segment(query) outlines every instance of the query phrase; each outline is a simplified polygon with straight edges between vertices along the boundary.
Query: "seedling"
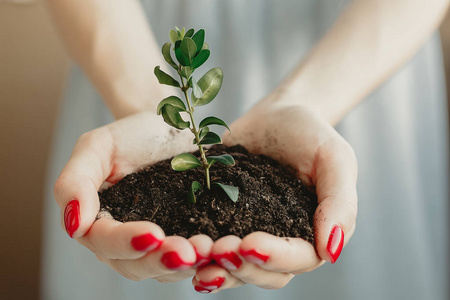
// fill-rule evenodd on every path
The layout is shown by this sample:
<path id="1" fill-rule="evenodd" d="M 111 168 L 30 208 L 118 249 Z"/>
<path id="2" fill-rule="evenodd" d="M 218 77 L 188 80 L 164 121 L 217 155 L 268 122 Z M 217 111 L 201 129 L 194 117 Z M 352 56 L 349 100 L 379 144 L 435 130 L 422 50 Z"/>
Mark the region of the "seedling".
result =
<path id="1" fill-rule="evenodd" d="M 167 63 L 174 68 L 180 77 L 180 82 L 161 70 L 159 66 L 155 67 L 154 72 L 160 84 L 164 84 L 180 88 L 185 98 L 185 104 L 178 96 L 171 96 L 162 100 L 157 107 L 157 114 L 162 116 L 165 122 L 176 129 L 183 130 L 189 128 L 194 135 L 194 144 L 198 146 L 200 154 L 200 159 L 189 153 L 180 154 L 173 158 L 171 162 L 172 168 L 177 171 L 183 171 L 198 167 L 203 168 L 208 190 L 213 185 L 220 187 L 232 201 L 237 202 L 239 191 L 237 187 L 215 182 L 211 183 L 209 171 L 211 166 L 216 162 L 226 165 L 234 165 L 235 161 L 231 155 L 227 154 L 216 156 L 206 156 L 207 149 L 203 148 L 205 145 L 222 144 L 220 136 L 210 130 L 209 126 L 218 125 L 230 130 L 227 124 L 222 120 L 213 116 L 203 119 L 197 127 L 194 117 L 194 111 L 196 107 L 208 104 L 216 97 L 221 87 L 223 79 L 223 72 L 219 67 L 215 67 L 202 76 L 198 83 L 191 74 L 204 63 L 211 56 L 208 44 L 204 42 L 205 32 L 202 28 L 196 32 L 192 29 L 185 31 L 185 27 L 181 30 L 176 27 L 169 34 L 171 42 L 165 43 L 162 48 L 162 54 Z M 196 200 L 195 193 L 203 186 L 197 181 L 193 181 L 188 194 L 188 201 L 195 204 Z M 190 121 L 185 121 L 179 112 L 184 112 L 189 115 Z M 176 63 L 172 58 L 171 51 L 175 53 Z M 190 89 L 191 97 L 187 94 Z"/>

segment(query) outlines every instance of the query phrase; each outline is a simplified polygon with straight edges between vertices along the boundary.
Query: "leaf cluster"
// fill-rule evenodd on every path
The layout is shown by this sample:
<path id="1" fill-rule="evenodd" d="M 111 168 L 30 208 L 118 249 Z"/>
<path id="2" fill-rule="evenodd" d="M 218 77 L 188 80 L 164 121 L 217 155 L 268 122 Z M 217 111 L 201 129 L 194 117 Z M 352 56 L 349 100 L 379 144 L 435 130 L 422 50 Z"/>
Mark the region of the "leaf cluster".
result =
<path id="1" fill-rule="evenodd" d="M 235 161 L 231 155 L 227 154 L 216 156 L 206 156 L 207 149 L 202 147 L 206 145 L 221 144 L 222 140 L 219 135 L 210 130 L 210 125 L 223 126 L 229 130 L 228 126 L 222 119 L 212 116 L 202 119 L 197 128 L 193 114 L 195 108 L 209 103 L 215 99 L 222 85 L 223 79 L 223 71 L 218 67 L 212 68 L 197 81 L 192 75 L 194 71 L 205 63 L 210 55 L 209 45 L 205 42 L 205 32 L 202 28 L 196 32 L 193 28 L 186 31 L 184 27 L 181 31 L 177 27 L 169 32 L 170 41 L 164 44 L 162 48 L 162 53 L 165 60 L 179 75 L 180 82 L 167 73 L 161 70 L 160 66 L 155 67 L 154 71 L 159 83 L 180 88 L 185 97 L 185 102 L 176 96 L 170 96 L 162 100 L 157 107 L 157 114 L 162 116 L 165 122 L 176 129 L 183 130 L 189 128 L 195 137 L 193 143 L 197 145 L 201 155 L 200 159 L 189 153 L 184 153 L 174 157 L 171 164 L 173 169 L 177 171 L 183 171 L 202 166 L 205 172 L 207 187 L 210 188 L 209 168 L 216 162 L 226 165 L 234 165 Z M 239 188 L 215 182 L 213 184 L 224 190 L 231 200 L 237 201 Z M 197 181 L 193 181 L 188 196 L 189 201 L 195 203 L 195 193 L 203 186 Z M 189 121 L 184 120 L 181 113 L 186 113 L 191 117 Z M 174 53 L 175 60 L 171 54 Z"/>

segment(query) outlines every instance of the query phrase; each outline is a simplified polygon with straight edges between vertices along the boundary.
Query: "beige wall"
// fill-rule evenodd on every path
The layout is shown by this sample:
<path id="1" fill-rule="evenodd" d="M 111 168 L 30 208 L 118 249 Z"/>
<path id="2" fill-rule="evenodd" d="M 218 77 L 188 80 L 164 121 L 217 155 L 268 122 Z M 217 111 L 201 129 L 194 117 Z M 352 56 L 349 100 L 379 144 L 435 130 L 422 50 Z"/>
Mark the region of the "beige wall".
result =
<path id="1" fill-rule="evenodd" d="M 68 63 L 47 15 L 42 0 L 28 5 L 9 4 L 0 1 L 0 236 L 1 240 L 0 255 L 0 299 L 38 299 L 39 279 L 39 266 L 43 193 L 45 169 L 57 107 Z"/>

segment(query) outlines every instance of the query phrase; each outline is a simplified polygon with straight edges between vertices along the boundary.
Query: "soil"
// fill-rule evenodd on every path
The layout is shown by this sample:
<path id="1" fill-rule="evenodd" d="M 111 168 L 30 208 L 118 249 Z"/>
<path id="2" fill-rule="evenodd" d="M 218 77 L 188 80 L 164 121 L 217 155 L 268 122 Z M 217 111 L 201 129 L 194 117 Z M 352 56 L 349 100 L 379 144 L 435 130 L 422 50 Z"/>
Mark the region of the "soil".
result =
<path id="1" fill-rule="evenodd" d="M 208 155 L 232 154 L 236 162 L 236 166 L 226 166 L 216 162 L 210 169 L 211 180 L 238 187 L 240 192 L 238 202 L 234 202 L 217 186 L 207 191 L 202 168 L 179 172 L 172 170 L 169 159 L 159 162 L 140 171 L 126 176 L 113 186 L 99 193 L 101 209 L 109 211 L 115 219 L 123 222 L 145 220 L 158 224 L 167 235 L 179 235 L 187 238 L 200 233 L 206 234 L 214 240 L 227 235 L 236 235 L 242 238 L 253 231 L 264 231 L 280 237 L 300 237 L 314 244 L 313 225 L 313 215 L 317 205 L 317 196 L 299 181 L 292 171 L 274 160 L 262 155 L 249 154 L 247 150 L 241 146 L 226 147 L 221 144 L 208 150 Z M 198 201 L 194 204 L 187 202 L 187 195 L 190 185 L 195 180 L 199 181 L 204 188 L 196 193 Z M 198 157 L 198 153 L 193 153 Z"/>

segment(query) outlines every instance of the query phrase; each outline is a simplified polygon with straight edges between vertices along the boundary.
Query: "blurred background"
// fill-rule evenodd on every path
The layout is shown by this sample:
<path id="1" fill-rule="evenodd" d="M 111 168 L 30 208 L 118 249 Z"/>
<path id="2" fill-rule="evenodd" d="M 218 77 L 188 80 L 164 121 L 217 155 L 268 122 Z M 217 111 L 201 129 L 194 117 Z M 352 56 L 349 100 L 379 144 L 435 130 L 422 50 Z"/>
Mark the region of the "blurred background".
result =
<path id="1" fill-rule="evenodd" d="M 38 0 L 18 0 L 14 1 L 0 0 L 0 158 L 0 299 L 38 299 L 41 247 L 42 212 L 47 163 L 49 156 L 56 118 L 70 62 L 53 27 L 43 2 Z M 447 16 L 441 28 L 447 76 L 450 79 L 450 16 Z M 450 86 L 450 80 L 447 79 L 447 86 Z"/>

